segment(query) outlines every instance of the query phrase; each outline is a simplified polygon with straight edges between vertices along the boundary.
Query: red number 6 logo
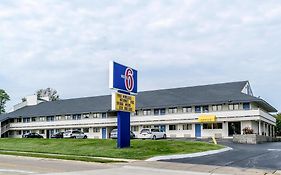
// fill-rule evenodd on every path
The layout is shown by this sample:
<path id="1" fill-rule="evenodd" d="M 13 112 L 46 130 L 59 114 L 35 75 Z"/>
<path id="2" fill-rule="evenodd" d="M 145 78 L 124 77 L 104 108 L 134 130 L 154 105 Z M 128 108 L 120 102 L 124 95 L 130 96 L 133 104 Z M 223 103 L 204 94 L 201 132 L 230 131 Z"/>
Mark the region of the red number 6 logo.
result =
<path id="1" fill-rule="evenodd" d="M 126 89 L 130 92 L 134 89 L 134 85 L 133 70 L 131 68 L 127 68 L 125 71 L 125 85 Z"/>

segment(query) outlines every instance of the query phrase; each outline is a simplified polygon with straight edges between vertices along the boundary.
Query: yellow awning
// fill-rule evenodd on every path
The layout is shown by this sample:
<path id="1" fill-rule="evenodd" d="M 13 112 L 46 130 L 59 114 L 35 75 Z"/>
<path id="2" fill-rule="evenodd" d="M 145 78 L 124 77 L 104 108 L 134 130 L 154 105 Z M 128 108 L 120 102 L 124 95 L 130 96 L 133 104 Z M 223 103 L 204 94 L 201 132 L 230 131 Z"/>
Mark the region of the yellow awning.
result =
<path id="1" fill-rule="evenodd" d="M 199 116 L 198 121 L 202 123 L 216 122 L 216 116 L 214 115 L 201 115 L 203 116 Z"/>

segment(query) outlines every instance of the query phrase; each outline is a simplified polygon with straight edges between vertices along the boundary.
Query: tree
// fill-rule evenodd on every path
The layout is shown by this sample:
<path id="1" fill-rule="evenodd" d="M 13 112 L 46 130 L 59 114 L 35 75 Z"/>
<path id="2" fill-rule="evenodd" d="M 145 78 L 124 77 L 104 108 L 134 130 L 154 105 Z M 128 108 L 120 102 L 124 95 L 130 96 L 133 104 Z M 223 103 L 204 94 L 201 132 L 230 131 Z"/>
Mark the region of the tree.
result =
<path id="1" fill-rule="evenodd" d="M 279 114 L 277 114 L 276 117 L 276 134 L 279 136 L 281 136 L 281 113 Z"/>
<path id="2" fill-rule="evenodd" d="M 46 97 L 50 97 L 49 98 L 50 101 L 54 101 L 59 100 L 59 95 L 58 95 L 56 90 L 51 88 L 47 88 L 45 89 L 41 89 L 36 92 L 38 98 Z"/>
<path id="3" fill-rule="evenodd" d="M 5 106 L 6 102 L 10 100 L 10 99 L 9 95 L 4 91 L 6 90 L 0 89 L 0 114 L 5 113 Z"/>

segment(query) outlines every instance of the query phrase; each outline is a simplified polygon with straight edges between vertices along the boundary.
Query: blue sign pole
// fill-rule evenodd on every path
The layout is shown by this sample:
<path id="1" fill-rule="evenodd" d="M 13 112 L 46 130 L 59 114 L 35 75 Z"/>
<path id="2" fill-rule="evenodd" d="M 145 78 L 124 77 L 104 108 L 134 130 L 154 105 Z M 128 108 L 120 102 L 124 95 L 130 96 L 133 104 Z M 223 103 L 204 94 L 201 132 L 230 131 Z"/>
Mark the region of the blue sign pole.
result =
<path id="1" fill-rule="evenodd" d="M 130 112 L 128 112 L 118 111 L 117 114 L 118 131 L 117 136 L 117 147 L 120 148 L 126 148 L 130 147 Z"/>

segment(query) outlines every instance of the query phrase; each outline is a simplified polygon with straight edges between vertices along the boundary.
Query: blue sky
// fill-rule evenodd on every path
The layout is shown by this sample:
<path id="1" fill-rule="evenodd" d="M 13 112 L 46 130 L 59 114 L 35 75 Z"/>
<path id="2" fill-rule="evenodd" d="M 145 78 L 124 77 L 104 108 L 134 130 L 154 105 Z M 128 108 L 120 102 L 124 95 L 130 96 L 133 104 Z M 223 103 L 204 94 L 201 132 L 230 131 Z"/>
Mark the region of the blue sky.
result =
<path id="1" fill-rule="evenodd" d="M 139 90 L 145 90 L 176 87 L 245 80 L 250 80 L 255 96 L 260 96 L 279 109 L 281 109 L 280 53 L 281 39 L 281 1 L 250 1 L 218 1 L 191 1 L 139 1 L 131 0 L 113 1 L 105 0 L 101 1 L 93 0 L 42 0 L 38 1 L 30 0 L 0 0 L 0 87 L 6 90 L 10 95 L 12 100 L 7 104 L 8 108 L 20 101 L 22 97 L 33 94 L 37 89 L 49 87 L 57 89 L 62 98 L 93 96 L 110 93 L 108 86 L 108 64 L 111 59 L 131 66 L 139 70 Z"/>

